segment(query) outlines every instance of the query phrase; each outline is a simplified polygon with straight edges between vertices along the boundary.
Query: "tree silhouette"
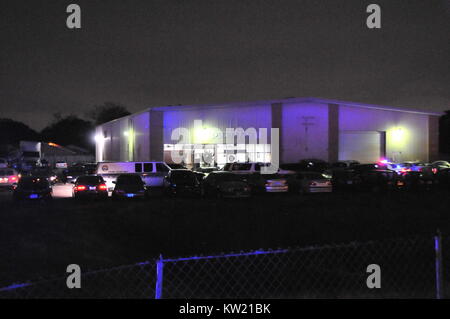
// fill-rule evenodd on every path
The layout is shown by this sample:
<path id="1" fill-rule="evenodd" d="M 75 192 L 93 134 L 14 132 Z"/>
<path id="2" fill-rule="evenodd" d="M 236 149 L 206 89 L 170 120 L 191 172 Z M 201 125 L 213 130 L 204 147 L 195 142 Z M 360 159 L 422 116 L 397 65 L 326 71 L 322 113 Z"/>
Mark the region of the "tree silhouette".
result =
<path id="1" fill-rule="evenodd" d="M 75 145 L 89 149 L 93 149 L 94 145 L 92 138 L 94 130 L 92 123 L 88 121 L 81 119 L 74 115 L 70 115 L 65 117 L 55 116 L 54 122 L 42 130 L 41 134 L 44 141 L 60 144 L 64 146 L 69 145 Z"/>
<path id="2" fill-rule="evenodd" d="M 22 140 L 33 140 L 37 141 L 40 139 L 40 135 L 35 131 L 29 127 L 25 124 L 11 119 L 0 119 L 0 145 L 6 145 L 8 144 L 13 145 L 17 145 Z"/>
<path id="3" fill-rule="evenodd" d="M 92 111 L 88 113 L 88 117 L 93 120 L 95 125 L 99 125 L 131 114 L 126 108 L 125 106 L 112 102 L 106 102 L 102 105 L 98 105 L 94 107 Z"/>

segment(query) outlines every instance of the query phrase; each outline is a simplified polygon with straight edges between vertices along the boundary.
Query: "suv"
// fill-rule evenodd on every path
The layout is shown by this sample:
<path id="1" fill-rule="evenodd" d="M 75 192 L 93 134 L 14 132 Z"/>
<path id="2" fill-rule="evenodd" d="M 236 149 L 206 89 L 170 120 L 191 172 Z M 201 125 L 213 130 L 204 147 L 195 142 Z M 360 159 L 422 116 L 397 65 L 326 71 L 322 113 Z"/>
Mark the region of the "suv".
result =
<path id="1" fill-rule="evenodd" d="M 167 195 L 171 196 L 182 195 L 180 196 L 187 195 L 199 196 L 201 191 L 200 186 L 197 175 L 195 172 L 185 169 L 172 169 L 166 178 L 166 191 Z"/>
<path id="2" fill-rule="evenodd" d="M 117 177 L 117 180 L 113 182 L 115 185 L 112 195 L 112 199 L 127 198 L 145 198 L 146 194 L 145 184 L 140 175 L 136 174 L 122 174 Z"/>

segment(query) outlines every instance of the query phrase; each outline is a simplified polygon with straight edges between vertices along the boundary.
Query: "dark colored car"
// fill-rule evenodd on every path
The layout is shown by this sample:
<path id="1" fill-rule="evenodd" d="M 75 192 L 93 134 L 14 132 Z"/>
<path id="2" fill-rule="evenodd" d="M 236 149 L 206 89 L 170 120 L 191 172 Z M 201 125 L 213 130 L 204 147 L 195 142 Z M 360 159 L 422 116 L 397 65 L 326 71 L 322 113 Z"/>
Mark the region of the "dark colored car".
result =
<path id="1" fill-rule="evenodd" d="M 169 196 L 176 196 L 180 195 L 193 196 L 199 196 L 201 192 L 200 183 L 197 174 L 192 171 L 185 169 L 175 169 L 171 170 L 165 180 L 166 192 Z"/>
<path id="2" fill-rule="evenodd" d="M 42 178 L 30 176 L 23 176 L 19 181 L 16 187 L 14 188 L 13 197 L 14 200 L 52 200 L 52 189 L 50 183 L 47 178 Z"/>
<path id="3" fill-rule="evenodd" d="M 332 181 L 334 190 L 343 190 L 347 189 L 358 190 L 367 190 L 376 191 L 397 189 L 398 187 L 402 187 L 404 183 L 398 176 L 396 172 L 391 170 L 380 168 L 380 166 L 376 164 L 362 164 L 358 165 L 355 165 L 350 168 L 333 172 Z"/>
<path id="4" fill-rule="evenodd" d="M 135 174 L 123 174 L 118 176 L 116 181 L 114 182 L 115 186 L 112 195 L 112 199 L 127 198 L 144 198 L 146 195 L 145 183 L 139 175 Z"/>
<path id="5" fill-rule="evenodd" d="M 312 193 L 329 193 L 333 191 L 332 183 L 330 179 L 326 177 L 323 173 L 306 171 L 307 172 L 300 172 L 290 175 L 286 175 L 289 185 L 289 191 L 295 193 L 305 194 Z"/>
<path id="6" fill-rule="evenodd" d="M 401 188 L 410 191 L 415 191 L 430 190 L 434 188 L 436 184 L 436 179 L 434 176 L 430 176 L 421 172 L 417 171 L 407 171 L 401 174 L 399 178 L 401 185 L 397 185 Z"/>
<path id="7" fill-rule="evenodd" d="M 54 185 L 57 181 L 57 174 L 52 170 L 48 168 L 35 168 L 30 172 L 30 176 L 32 176 L 38 178 L 47 178 L 51 185 Z"/>
<path id="8" fill-rule="evenodd" d="M 204 196 L 211 197 L 243 198 L 251 197 L 251 186 L 247 183 L 245 175 L 239 174 L 234 174 L 230 172 L 222 171 L 216 171 L 210 173 L 205 179 L 202 186 L 202 192 Z"/>
<path id="9" fill-rule="evenodd" d="M 74 183 L 73 192 L 73 197 L 78 199 L 83 198 L 95 198 L 104 199 L 108 198 L 108 189 L 106 184 L 102 177 L 98 176 L 92 176 L 87 175 L 78 177 Z"/>
<path id="10" fill-rule="evenodd" d="M 184 164 L 171 163 L 167 163 L 167 164 L 170 168 L 171 169 L 186 169 L 188 168 L 183 165 Z"/>
<path id="11" fill-rule="evenodd" d="M 357 174 L 356 180 L 357 182 L 355 183 L 360 190 L 377 192 L 382 191 L 387 191 L 394 190 L 399 188 L 404 187 L 404 181 L 401 180 L 396 172 L 391 170 L 376 169 L 372 170 L 364 171 L 358 175 Z"/>
<path id="12" fill-rule="evenodd" d="M 204 173 L 204 174 L 208 174 L 212 172 L 219 171 L 219 168 L 217 167 L 198 167 L 194 169 L 195 172 Z"/>
<path id="13" fill-rule="evenodd" d="M 81 176 L 88 175 L 92 175 L 96 173 L 97 168 L 97 164 L 93 163 L 86 163 L 82 164 L 76 164 L 70 167 L 64 171 L 62 175 L 58 178 L 60 182 L 67 183 L 71 183 L 75 182 L 78 177 Z"/>
<path id="14" fill-rule="evenodd" d="M 318 159 L 306 159 L 302 160 L 298 163 L 292 163 L 282 164 L 280 165 L 280 169 L 287 171 L 302 172 L 308 171 L 317 172 L 321 173 L 328 169 L 330 166 L 328 162 Z"/>

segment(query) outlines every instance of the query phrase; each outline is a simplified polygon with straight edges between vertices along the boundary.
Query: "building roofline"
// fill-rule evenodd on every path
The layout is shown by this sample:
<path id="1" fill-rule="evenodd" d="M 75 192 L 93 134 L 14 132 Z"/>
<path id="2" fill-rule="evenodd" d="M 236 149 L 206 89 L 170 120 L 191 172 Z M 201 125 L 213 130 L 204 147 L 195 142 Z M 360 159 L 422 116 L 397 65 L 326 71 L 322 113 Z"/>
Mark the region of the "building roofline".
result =
<path id="1" fill-rule="evenodd" d="M 288 98 L 239 102 L 212 103 L 204 104 L 172 105 L 147 107 L 146 109 L 111 121 L 102 124 L 112 123 L 116 121 L 147 112 L 152 111 L 170 111 L 193 110 L 208 108 L 219 108 L 255 106 L 268 105 L 275 103 L 289 104 L 298 103 L 308 103 L 331 104 L 336 104 L 344 106 L 391 111 L 428 115 L 436 116 L 440 116 L 444 114 L 444 112 L 435 112 L 416 109 L 390 106 L 370 104 L 359 102 L 355 102 L 313 97 L 290 97 Z"/>

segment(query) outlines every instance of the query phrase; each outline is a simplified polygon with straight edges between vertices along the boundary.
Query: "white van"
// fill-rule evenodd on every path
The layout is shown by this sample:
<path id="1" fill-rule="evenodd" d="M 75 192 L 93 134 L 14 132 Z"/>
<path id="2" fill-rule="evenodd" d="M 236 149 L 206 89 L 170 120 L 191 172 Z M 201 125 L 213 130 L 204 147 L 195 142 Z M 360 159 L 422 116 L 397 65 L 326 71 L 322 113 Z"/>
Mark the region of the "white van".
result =
<path id="1" fill-rule="evenodd" d="M 113 181 L 116 181 L 117 177 L 122 174 L 140 174 L 147 187 L 164 187 L 164 180 L 171 168 L 165 162 L 99 162 L 97 166 L 96 175 L 102 176 L 106 183 L 109 191 L 114 190 L 114 185 Z"/>

